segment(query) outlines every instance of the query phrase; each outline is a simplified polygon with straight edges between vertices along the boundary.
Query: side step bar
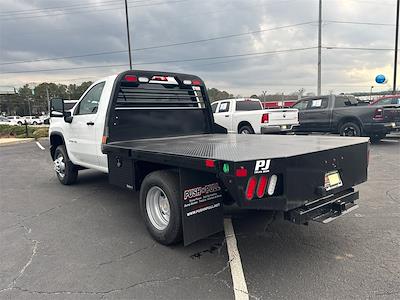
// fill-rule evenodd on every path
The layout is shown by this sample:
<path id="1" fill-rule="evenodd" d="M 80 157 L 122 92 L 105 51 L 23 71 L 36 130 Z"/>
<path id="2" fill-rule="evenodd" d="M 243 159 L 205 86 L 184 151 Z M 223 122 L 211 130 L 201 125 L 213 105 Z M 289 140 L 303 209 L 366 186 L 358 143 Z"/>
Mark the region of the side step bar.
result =
<path id="1" fill-rule="evenodd" d="M 346 214 L 358 208 L 358 205 L 354 203 L 359 197 L 359 192 L 353 189 L 349 189 L 340 193 L 330 195 L 308 203 L 303 206 L 285 213 L 285 219 L 292 222 L 296 224 L 306 224 L 310 221 L 320 222 L 325 224 L 330 222 L 341 216 Z"/>

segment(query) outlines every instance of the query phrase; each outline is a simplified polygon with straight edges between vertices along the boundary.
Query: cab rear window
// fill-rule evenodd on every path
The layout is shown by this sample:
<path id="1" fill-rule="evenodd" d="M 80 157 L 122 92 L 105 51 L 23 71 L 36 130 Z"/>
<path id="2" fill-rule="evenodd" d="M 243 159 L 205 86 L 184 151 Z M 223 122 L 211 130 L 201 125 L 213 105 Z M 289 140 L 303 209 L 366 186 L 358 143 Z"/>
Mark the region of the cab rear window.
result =
<path id="1" fill-rule="evenodd" d="M 236 111 L 247 111 L 258 110 L 262 110 L 262 108 L 259 102 L 257 101 L 237 101 L 236 104 Z"/>

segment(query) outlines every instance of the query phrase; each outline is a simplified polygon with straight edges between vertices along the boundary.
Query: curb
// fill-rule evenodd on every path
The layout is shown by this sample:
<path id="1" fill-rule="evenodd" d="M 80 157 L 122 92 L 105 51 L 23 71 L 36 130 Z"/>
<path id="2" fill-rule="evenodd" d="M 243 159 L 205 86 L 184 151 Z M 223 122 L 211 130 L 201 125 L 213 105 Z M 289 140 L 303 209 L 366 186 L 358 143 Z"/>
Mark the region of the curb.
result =
<path id="1" fill-rule="evenodd" d="M 32 141 L 34 141 L 34 138 L 24 138 L 20 140 L 5 141 L 1 142 L 0 143 L 0 147 L 3 146 L 7 146 L 16 144 L 20 144 Z"/>

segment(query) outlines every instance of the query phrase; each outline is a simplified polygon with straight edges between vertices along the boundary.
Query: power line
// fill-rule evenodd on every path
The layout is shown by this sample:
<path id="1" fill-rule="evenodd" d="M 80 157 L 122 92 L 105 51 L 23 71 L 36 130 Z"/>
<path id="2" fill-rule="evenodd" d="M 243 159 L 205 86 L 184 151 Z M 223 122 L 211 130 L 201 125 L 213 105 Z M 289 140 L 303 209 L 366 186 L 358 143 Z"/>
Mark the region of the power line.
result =
<path id="1" fill-rule="evenodd" d="M 383 23 L 364 22 L 344 21 L 328 20 L 324 20 L 324 22 L 328 23 L 343 24 L 348 24 L 361 25 L 365 25 L 382 26 L 395 26 L 395 24 Z"/>
<path id="2" fill-rule="evenodd" d="M 19 15 L 31 14 L 46 13 L 51 13 L 53 9 L 54 11 L 55 12 L 60 11 L 64 11 L 65 9 L 70 10 L 85 8 L 91 8 L 95 7 L 113 5 L 117 4 L 121 4 L 121 0 L 112 0 L 108 1 L 104 1 L 97 3 L 87 4 L 79 4 L 64 6 L 52 7 L 23 10 L 0 12 L 0 15 L 10 16 Z M 147 2 L 144 0 L 141 0 L 137 1 L 133 1 L 134 3 L 139 2 Z"/>
<path id="3" fill-rule="evenodd" d="M 311 49 L 315 49 L 317 47 L 305 47 L 301 48 L 297 48 L 277 50 L 259 52 L 251 53 L 244 53 L 229 55 L 209 57 L 194 58 L 177 60 L 160 61 L 152 62 L 140 62 L 133 65 L 146 65 L 163 64 L 183 62 L 199 61 L 206 60 L 213 60 L 226 58 L 241 57 L 246 57 L 262 55 L 269 54 L 274 54 L 291 52 L 307 50 Z M 117 67 L 126 66 L 126 64 L 113 64 L 109 65 L 86 66 L 78 67 L 60 68 L 52 69 L 30 70 L 20 71 L 4 72 L 0 75 L 23 73 L 41 72 L 60 71 L 72 70 L 85 69 L 102 68 Z"/>
<path id="4" fill-rule="evenodd" d="M 392 48 L 374 48 L 356 47 L 348 47 L 330 46 L 325 46 L 321 48 L 323 48 L 329 50 L 352 50 L 369 51 L 394 51 L 394 49 Z"/>
<path id="5" fill-rule="evenodd" d="M 76 11 L 67 11 L 63 13 L 49 14 L 43 15 L 29 16 L 13 17 L 9 18 L 8 16 L 3 16 L 3 17 L 0 21 L 20 20 L 23 19 L 39 18 L 46 17 L 58 16 L 62 15 L 75 14 L 88 13 L 113 10 L 118 10 L 123 8 L 123 6 L 120 7 L 114 8 L 109 8 L 99 9 L 95 10 L 91 9 Z M 181 2 L 194 1 L 192 0 L 174 0 L 176 1 L 160 2 L 152 3 L 148 4 L 138 5 L 129 6 L 129 8 L 140 7 L 145 7 L 157 5 L 170 4 L 183 3 Z"/>
<path id="6" fill-rule="evenodd" d="M 98 3 L 86 4 L 81 4 L 83 3 L 78 4 L 65 6 L 49 7 L 32 9 L 22 10 L 6 11 L 0 12 L 0 15 L 4 14 L 5 15 L 10 16 L 8 15 L 28 14 L 45 12 L 47 10 L 62 10 L 64 9 L 75 8 L 96 7 L 100 5 L 111 5 L 111 4 L 116 3 L 120 4 L 122 2 L 119 0 L 111 0 L 107 1 L 103 1 Z M 146 2 L 146 0 L 140 0 L 136 1 L 129 1 L 134 3 L 139 2 Z M 112 3 L 110 4 L 106 4 L 108 3 Z"/>
<path id="7" fill-rule="evenodd" d="M 309 21 L 295 24 L 287 25 L 280 26 L 271 28 L 258 30 L 242 33 L 223 35 L 215 37 L 203 39 L 181 42 L 152 46 L 140 48 L 133 48 L 133 51 L 139 51 L 177 46 L 199 43 L 216 40 L 225 39 L 242 36 L 261 33 L 269 31 L 279 30 L 280 29 L 291 28 L 305 25 L 315 23 L 314 21 Z M 45 61 L 57 60 L 86 57 L 95 56 L 107 55 L 111 54 L 124 53 L 128 52 L 128 50 L 115 50 L 117 51 L 112 51 L 92 53 L 77 55 L 60 57 L 36 59 L 32 60 L 19 61 L 0 63 L 0 65 L 7 65 L 14 64 L 29 63 Z"/>

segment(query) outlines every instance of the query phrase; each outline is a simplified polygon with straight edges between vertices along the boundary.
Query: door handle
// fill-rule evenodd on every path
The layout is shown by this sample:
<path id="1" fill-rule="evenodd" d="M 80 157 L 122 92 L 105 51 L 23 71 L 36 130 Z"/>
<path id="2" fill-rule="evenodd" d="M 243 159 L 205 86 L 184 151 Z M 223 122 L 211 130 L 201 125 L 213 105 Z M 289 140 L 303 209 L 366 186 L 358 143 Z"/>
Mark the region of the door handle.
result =
<path id="1" fill-rule="evenodd" d="M 94 125 L 94 122 L 92 121 L 88 121 L 90 122 L 85 123 L 90 126 Z"/>
<path id="2" fill-rule="evenodd" d="M 229 117 L 229 115 L 225 115 L 225 117 Z"/>

